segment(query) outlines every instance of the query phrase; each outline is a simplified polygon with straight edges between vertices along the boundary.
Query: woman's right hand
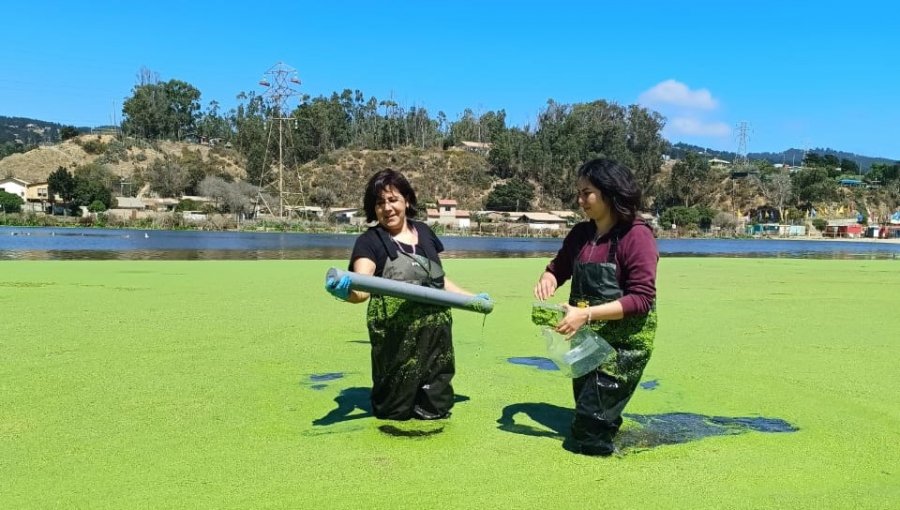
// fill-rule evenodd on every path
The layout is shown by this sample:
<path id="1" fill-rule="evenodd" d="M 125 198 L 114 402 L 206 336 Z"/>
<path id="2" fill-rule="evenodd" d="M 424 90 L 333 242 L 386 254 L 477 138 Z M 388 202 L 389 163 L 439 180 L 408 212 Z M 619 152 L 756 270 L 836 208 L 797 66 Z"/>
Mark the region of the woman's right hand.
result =
<path id="1" fill-rule="evenodd" d="M 539 300 L 543 301 L 553 296 L 557 287 L 557 281 L 554 275 L 549 272 L 544 272 L 537 283 L 534 288 L 534 296 Z"/>

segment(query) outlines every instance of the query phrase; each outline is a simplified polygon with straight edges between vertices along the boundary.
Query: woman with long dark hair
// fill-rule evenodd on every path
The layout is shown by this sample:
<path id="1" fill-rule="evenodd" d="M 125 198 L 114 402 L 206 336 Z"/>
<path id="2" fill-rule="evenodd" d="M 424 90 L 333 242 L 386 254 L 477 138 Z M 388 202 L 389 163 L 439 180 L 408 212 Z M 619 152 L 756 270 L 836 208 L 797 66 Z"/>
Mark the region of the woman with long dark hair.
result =
<path id="1" fill-rule="evenodd" d="M 622 423 L 622 412 L 635 390 L 652 351 L 656 328 L 655 287 L 658 253 L 651 227 L 638 216 L 641 199 L 641 192 L 630 169 L 610 159 L 595 159 L 584 164 L 578 169 L 577 200 L 588 220 L 576 225 L 564 239 L 562 247 L 546 268 L 534 288 L 534 297 L 544 300 L 554 295 L 559 286 L 572 279 L 566 316 L 556 325 L 556 331 L 569 336 L 587 324 L 614 348 L 614 354 L 591 372 L 572 381 L 576 406 L 571 435 L 578 452 L 589 455 L 609 455 L 615 452 L 613 439 Z"/>

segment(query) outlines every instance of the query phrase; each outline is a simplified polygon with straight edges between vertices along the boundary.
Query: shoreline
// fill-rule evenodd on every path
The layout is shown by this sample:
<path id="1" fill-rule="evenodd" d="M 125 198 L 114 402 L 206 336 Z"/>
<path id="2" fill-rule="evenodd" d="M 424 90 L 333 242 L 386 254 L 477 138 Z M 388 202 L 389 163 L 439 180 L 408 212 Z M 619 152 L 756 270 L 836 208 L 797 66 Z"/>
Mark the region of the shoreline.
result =
<path id="1" fill-rule="evenodd" d="M 40 225 L 0 224 L 0 228 L 10 229 L 51 228 L 67 229 L 72 228 L 119 230 L 168 231 L 193 231 L 267 233 L 337 234 L 359 235 L 365 227 L 341 228 L 334 226 L 323 228 L 279 228 L 273 225 L 251 228 L 245 223 L 242 228 L 211 228 L 207 225 L 183 225 L 178 228 L 161 228 L 157 226 L 135 225 L 87 225 L 74 222 L 63 222 L 53 225 Z M 838 237 L 806 236 L 677 236 L 656 236 L 656 240 L 729 240 L 780 241 L 851 242 L 869 243 L 900 244 L 900 238 Z M 566 234 L 552 235 L 503 235 L 499 232 L 483 233 L 477 233 L 470 231 L 445 230 L 438 235 L 453 237 L 484 237 L 538 239 L 562 239 Z"/>

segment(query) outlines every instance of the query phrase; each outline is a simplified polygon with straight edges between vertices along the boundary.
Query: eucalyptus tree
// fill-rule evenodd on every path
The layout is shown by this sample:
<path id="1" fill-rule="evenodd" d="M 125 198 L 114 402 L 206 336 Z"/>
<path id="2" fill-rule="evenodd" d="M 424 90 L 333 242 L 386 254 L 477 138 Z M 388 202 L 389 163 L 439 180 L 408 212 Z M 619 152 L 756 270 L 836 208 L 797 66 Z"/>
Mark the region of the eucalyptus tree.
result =
<path id="1" fill-rule="evenodd" d="M 713 181 L 709 164 L 705 158 L 694 152 L 686 153 L 684 158 L 676 163 L 672 168 L 670 180 L 670 188 L 673 196 L 677 202 L 686 207 L 690 207 L 702 202 L 709 195 Z"/>
<path id="2" fill-rule="evenodd" d="M 194 130 L 200 108 L 199 103 L 201 92 L 186 82 L 174 79 L 163 83 L 152 82 L 135 86 L 130 97 L 123 102 L 123 128 L 126 133 L 149 139 L 169 138 L 179 140 L 185 135 Z"/>
<path id="3" fill-rule="evenodd" d="M 657 112 L 635 105 L 630 105 L 626 117 L 626 144 L 629 154 L 628 160 L 624 161 L 634 172 L 636 180 L 644 192 L 645 198 L 654 192 L 654 184 L 656 176 L 662 171 L 663 155 L 668 149 L 668 143 L 662 136 L 662 130 L 665 125 L 665 118 Z"/>
<path id="4" fill-rule="evenodd" d="M 197 133 L 210 139 L 218 138 L 226 141 L 230 141 L 234 134 L 228 119 L 219 112 L 220 104 L 216 101 L 211 101 L 208 105 L 206 111 L 199 115 L 196 125 Z"/>
<path id="5" fill-rule="evenodd" d="M 262 96 L 257 95 L 253 92 L 247 93 L 242 92 L 236 97 L 240 102 L 235 110 L 232 118 L 235 134 L 234 146 L 245 158 L 245 169 L 248 181 L 252 183 L 260 184 L 267 173 L 266 168 L 266 157 L 270 141 L 268 136 L 267 125 L 267 116 L 269 112 Z"/>

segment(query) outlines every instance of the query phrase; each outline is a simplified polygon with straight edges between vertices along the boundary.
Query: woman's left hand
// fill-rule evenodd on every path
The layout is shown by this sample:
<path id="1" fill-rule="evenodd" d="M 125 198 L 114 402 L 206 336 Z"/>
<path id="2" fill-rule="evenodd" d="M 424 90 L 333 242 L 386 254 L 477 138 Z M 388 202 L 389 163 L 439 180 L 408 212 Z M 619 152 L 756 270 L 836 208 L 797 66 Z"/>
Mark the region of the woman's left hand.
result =
<path id="1" fill-rule="evenodd" d="M 563 305 L 566 310 L 566 315 L 560 320 L 555 329 L 556 332 L 566 335 L 571 335 L 587 323 L 588 319 L 588 313 L 587 309 L 573 306 L 564 303 Z"/>

